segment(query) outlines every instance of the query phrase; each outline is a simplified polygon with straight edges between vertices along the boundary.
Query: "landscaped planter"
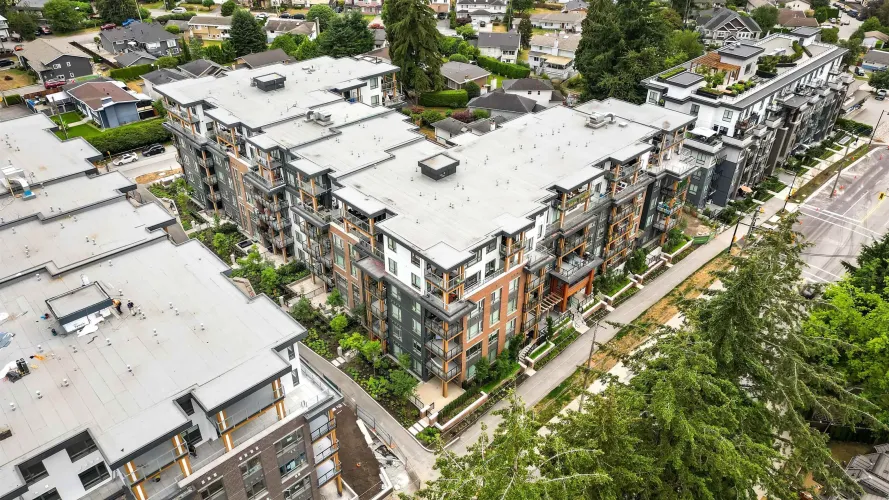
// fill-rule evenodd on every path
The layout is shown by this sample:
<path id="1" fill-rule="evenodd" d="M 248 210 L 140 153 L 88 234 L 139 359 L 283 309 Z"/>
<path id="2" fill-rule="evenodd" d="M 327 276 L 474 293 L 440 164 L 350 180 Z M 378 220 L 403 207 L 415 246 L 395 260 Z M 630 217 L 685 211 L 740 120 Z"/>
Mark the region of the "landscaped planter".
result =
<path id="1" fill-rule="evenodd" d="M 650 266 L 645 272 L 640 275 L 634 275 L 635 281 L 640 284 L 645 283 L 648 277 L 660 268 L 664 263 L 663 259 L 658 259 L 655 263 Z"/>
<path id="2" fill-rule="evenodd" d="M 533 368 L 536 360 L 540 359 L 548 354 L 551 350 L 555 348 L 555 344 L 549 341 L 547 341 L 544 345 L 539 347 L 531 353 L 526 357 L 526 361 L 531 369 Z"/>
<path id="3" fill-rule="evenodd" d="M 776 77 L 778 73 L 769 72 L 762 70 L 756 70 L 756 75 L 762 78 L 770 79 Z"/>
<path id="4" fill-rule="evenodd" d="M 689 238 L 689 241 L 685 244 L 672 253 L 670 254 L 662 254 L 663 258 L 668 262 L 672 262 L 675 257 L 694 244 L 694 240 Z"/>
<path id="5" fill-rule="evenodd" d="M 484 392 L 480 392 L 477 399 L 463 410 L 446 422 L 442 423 L 437 421 L 438 416 L 437 412 L 430 415 L 430 419 L 435 420 L 434 426 L 443 432 L 454 426 L 464 419 L 487 401 L 488 397 L 488 394 Z"/>
<path id="6" fill-rule="evenodd" d="M 637 284 L 635 281 L 631 280 L 627 284 L 612 296 L 604 296 L 603 299 L 608 305 L 612 305 L 617 298 L 627 290 L 636 286 Z"/>

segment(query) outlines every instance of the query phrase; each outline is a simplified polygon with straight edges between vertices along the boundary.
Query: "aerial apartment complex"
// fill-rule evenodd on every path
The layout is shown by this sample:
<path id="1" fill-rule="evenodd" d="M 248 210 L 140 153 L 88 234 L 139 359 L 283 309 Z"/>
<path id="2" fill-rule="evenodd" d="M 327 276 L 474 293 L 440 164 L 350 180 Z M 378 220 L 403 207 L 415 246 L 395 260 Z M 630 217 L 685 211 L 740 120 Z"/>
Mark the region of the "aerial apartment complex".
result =
<path id="1" fill-rule="evenodd" d="M 801 27 L 788 34 L 775 34 L 761 40 L 730 43 L 678 67 L 645 80 L 642 84 L 648 88 L 647 102 L 696 116 L 696 127 L 684 145 L 690 160 L 699 166 L 692 179 L 687 198 L 688 203 L 701 207 L 709 203 L 721 206 L 749 191 L 785 162 L 790 155 L 826 138 L 840 113 L 852 76 L 841 72 L 841 61 L 846 49 L 817 41 L 820 28 Z M 711 88 L 704 75 L 725 72 L 724 82 Z"/>
<path id="2" fill-rule="evenodd" d="M 329 290 L 336 288 L 390 355 L 409 354 L 413 372 L 424 380 L 439 379 L 445 396 L 450 383 L 472 379 L 479 361 L 493 362 L 512 338 L 537 339 L 546 332 L 547 317 L 561 322 L 592 297 L 595 274 L 622 267 L 635 248 L 644 247 L 655 257 L 685 203 L 717 203 L 716 188 L 727 190 L 723 205 L 740 190 L 718 183 L 722 175 L 736 175 L 735 185 L 750 186 L 771 172 L 772 142 L 781 146 L 780 160 L 800 145 L 827 134 L 835 117 L 833 98 L 842 101 L 843 84 L 836 74 L 843 51 L 802 37 L 777 36 L 763 41 L 792 47 L 795 39 L 813 53 L 831 54 L 816 68 L 828 81 L 812 96 L 804 85 L 791 85 L 790 96 L 800 96 L 796 111 L 812 116 L 817 95 L 819 118 L 801 122 L 783 97 L 781 121 L 757 127 L 748 113 L 722 130 L 712 116 L 659 104 L 676 96 L 662 90 L 648 103 L 637 105 L 613 99 L 588 102 L 574 108 L 556 107 L 452 137 L 445 146 L 428 140 L 409 119 L 382 103 L 344 93 L 352 84 L 365 98 L 379 76 L 395 82 L 397 68 L 367 59 L 319 59 L 252 70 L 239 70 L 204 83 L 213 87 L 212 98 L 202 101 L 198 112 L 190 88 L 194 81 L 175 82 L 156 88 L 166 99 L 181 158 L 194 155 L 180 148 L 193 148 L 205 157 L 227 150 L 230 172 L 222 175 L 226 158 L 215 158 L 215 168 L 190 181 L 197 191 L 209 176 L 234 176 L 234 188 L 243 190 L 234 219 L 263 245 L 265 231 L 288 246 L 286 255 L 304 261 Z M 237 145 L 218 131 L 240 122 Z M 683 78 L 690 80 L 700 75 L 682 70 Z M 314 79 L 305 69 L 328 77 Z"/>
<path id="3" fill-rule="evenodd" d="M 91 161 L 102 155 L 81 138 L 61 141 L 52 133 L 55 124 L 41 114 L 0 123 L 0 253 L 0 500 L 152 499 L 210 500 L 276 498 L 299 500 L 335 496 L 342 489 L 334 409 L 343 398 L 301 361 L 298 344 L 306 330 L 266 296 L 249 297 L 228 278 L 228 266 L 196 240 L 174 245 L 164 230 L 176 221 L 159 204 L 137 202 L 136 185 L 117 172 L 99 173 Z"/>

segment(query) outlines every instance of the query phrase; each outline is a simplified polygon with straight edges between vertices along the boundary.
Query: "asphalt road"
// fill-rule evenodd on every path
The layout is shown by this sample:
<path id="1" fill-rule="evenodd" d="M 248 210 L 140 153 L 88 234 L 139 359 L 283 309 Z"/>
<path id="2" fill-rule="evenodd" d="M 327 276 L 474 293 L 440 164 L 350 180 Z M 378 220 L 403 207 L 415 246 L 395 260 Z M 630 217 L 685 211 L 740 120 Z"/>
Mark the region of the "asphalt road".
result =
<path id="1" fill-rule="evenodd" d="M 843 117 L 849 119 L 873 126 L 877 126 L 877 130 L 875 136 L 875 141 L 880 142 L 889 143 L 889 99 L 885 99 L 881 101 L 871 97 L 866 101 L 862 107 Z M 880 119 L 881 113 L 885 112 L 881 121 Z M 879 126 L 876 125 L 879 120 Z"/>
<path id="2" fill-rule="evenodd" d="M 812 245 L 805 252 L 804 258 L 809 267 L 803 274 L 808 281 L 823 283 L 837 281 L 843 273 L 842 261 L 854 261 L 862 245 L 880 238 L 889 227 L 889 159 L 889 150 L 881 149 L 845 170 L 836 183 L 838 188 L 834 196 L 830 197 L 834 177 L 820 190 L 799 207 L 800 221 L 799 230 Z M 881 192 L 886 194 L 886 199 L 879 200 Z"/>

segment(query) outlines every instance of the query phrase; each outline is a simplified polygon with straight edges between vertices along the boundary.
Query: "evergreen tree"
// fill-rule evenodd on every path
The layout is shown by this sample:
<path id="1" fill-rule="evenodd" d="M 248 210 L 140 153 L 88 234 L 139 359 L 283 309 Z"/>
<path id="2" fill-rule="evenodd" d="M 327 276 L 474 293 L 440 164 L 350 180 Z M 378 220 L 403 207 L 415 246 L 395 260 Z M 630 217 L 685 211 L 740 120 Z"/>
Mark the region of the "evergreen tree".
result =
<path id="1" fill-rule="evenodd" d="M 96 8 L 100 16 L 106 21 L 119 24 L 129 19 L 138 19 L 138 8 L 135 2 L 131 0 L 96 0 Z"/>
<path id="2" fill-rule="evenodd" d="M 335 19 L 339 17 L 331 7 L 321 4 L 311 6 L 305 18 L 310 21 L 316 21 L 318 24 L 318 28 L 319 32 L 323 32 L 329 28 Z"/>
<path id="3" fill-rule="evenodd" d="M 295 57 L 298 61 L 302 61 L 319 57 L 323 54 L 319 48 L 317 41 L 306 39 L 298 46 Z"/>
<path id="4" fill-rule="evenodd" d="M 231 16 L 234 12 L 238 5 L 232 0 L 227 0 L 221 5 L 220 14 L 223 16 Z"/>
<path id="5" fill-rule="evenodd" d="M 406 88 L 421 92 L 433 90 L 441 85 L 440 69 L 442 62 L 437 40 L 439 36 L 436 26 L 435 14 L 425 0 L 390 0 L 383 4 L 383 22 L 387 28 L 387 35 L 390 45 L 390 53 L 393 64 L 401 68 L 399 77 Z"/>
<path id="6" fill-rule="evenodd" d="M 522 47 L 526 49 L 530 47 L 530 42 L 533 35 L 533 27 L 528 17 L 522 17 L 520 22 L 519 22 L 517 30 L 520 36 L 520 42 Z"/>
<path id="7" fill-rule="evenodd" d="M 266 50 L 266 36 L 263 30 L 256 22 L 255 18 L 247 10 L 239 9 L 233 13 L 230 34 L 230 40 L 237 58 L 249 54 L 262 52 Z"/>
<path id="8" fill-rule="evenodd" d="M 297 42 L 297 38 L 292 35 L 286 33 L 277 36 L 272 42 L 269 47 L 271 49 L 281 49 L 290 56 L 295 56 L 299 46 L 304 36 L 300 35 L 296 35 L 300 37 Z"/>
<path id="9" fill-rule="evenodd" d="M 347 15 L 336 17 L 327 29 L 320 35 L 319 47 L 323 54 L 336 58 L 360 54 L 372 50 L 374 45 L 373 33 L 368 28 L 368 23 L 357 10 L 352 10 Z"/>
<path id="10" fill-rule="evenodd" d="M 8 25 L 11 31 L 19 33 L 23 40 L 30 41 L 35 39 L 36 37 L 35 33 L 37 28 L 37 23 L 35 19 L 30 13 L 26 12 L 12 11 L 7 14 L 8 18 Z"/>

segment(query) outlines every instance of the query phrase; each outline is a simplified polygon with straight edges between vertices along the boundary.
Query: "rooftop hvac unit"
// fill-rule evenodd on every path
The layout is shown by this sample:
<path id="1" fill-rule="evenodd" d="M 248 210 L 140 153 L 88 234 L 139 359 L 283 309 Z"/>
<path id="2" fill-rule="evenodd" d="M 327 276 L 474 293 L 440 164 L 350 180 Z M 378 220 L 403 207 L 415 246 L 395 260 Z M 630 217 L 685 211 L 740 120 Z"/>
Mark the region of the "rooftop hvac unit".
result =
<path id="1" fill-rule="evenodd" d="M 27 200 L 35 197 L 34 193 L 31 190 L 26 175 L 22 169 L 10 165 L 4 168 L 0 172 L 4 176 L 0 179 L 3 183 L 4 188 L 15 194 L 20 190 L 22 194 L 22 199 Z"/>

